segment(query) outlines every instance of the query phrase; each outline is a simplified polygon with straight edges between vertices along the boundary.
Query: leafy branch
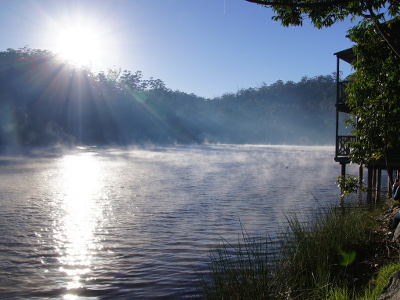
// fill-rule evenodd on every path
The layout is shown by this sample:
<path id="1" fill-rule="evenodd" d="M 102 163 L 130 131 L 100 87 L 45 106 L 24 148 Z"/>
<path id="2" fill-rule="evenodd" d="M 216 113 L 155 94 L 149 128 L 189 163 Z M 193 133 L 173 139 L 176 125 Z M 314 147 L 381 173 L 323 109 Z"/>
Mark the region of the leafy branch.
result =
<path id="1" fill-rule="evenodd" d="M 340 175 L 339 177 L 338 175 L 336 182 L 335 182 L 341 190 L 342 195 L 340 196 L 349 196 L 357 192 L 360 188 L 357 178 L 355 175 Z"/>

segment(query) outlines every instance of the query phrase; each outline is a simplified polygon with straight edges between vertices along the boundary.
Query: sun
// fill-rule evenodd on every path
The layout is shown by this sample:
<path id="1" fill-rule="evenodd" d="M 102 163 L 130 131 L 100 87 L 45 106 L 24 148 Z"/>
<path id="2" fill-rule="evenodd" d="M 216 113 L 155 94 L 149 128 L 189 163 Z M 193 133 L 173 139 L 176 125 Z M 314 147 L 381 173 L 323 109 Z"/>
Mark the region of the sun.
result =
<path id="1" fill-rule="evenodd" d="M 101 64 L 101 42 L 100 33 L 94 28 L 80 24 L 76 25 L 61 29 L 56 35 L 57 37 L 57 52 L 65 59 L 79 66 L 92 65 L 97 65 Z"/>
<path id="2" fill-rule="evenodd" d="M 118 26 L 118 22 L 110 16 L 106 15 L 100 11 L 92 10 L 88 10 L 80 6 L 74 6 L 70 7 L 69 4 L 65 7 L 59 7 L 60 11 L 47 15 L 43 19 L 43 31 L 38 32 L 37 34 L 45 48 L 58 55 L 62 60 L 67 61 L 79 67 L 88 67 L 92 70 L 99 71 L 103 70 L 106 66 L 114 64 L 114 60 L 119 58 L 121 38 L 121 31 Z M 67 1 L 67 3 L 75 3 L 75 1 Z M 58 3 L 63 1 L 54 1 Z"/>

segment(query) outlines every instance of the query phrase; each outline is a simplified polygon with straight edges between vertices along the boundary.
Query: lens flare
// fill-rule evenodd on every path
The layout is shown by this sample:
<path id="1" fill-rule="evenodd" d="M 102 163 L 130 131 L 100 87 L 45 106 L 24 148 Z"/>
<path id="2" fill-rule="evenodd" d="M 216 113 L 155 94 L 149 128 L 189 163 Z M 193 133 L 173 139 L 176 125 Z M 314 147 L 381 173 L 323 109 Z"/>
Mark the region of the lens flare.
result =
<path id="1" fill-rule="evenodd" d="M 356 252 L 354 251 L 352 251 L 348 253 L 345 252 L 339 248 L 337 249 L 342 257 L 342 259 L 340 263 L 341 266 L 347 266 L 353 263 L 356 257 Z"/>

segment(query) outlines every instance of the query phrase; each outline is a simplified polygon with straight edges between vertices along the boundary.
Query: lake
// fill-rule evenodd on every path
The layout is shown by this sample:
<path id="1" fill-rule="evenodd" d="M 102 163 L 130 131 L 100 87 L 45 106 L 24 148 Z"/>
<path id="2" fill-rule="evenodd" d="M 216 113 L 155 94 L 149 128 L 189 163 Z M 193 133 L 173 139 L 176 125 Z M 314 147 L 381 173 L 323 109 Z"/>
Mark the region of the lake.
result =
<path id="1" fill-rule="evenodd" d="M 32 149 L 20 155 L 0 155 L 0 299 L 50 298 L 67 299 L 177 299 L 194 295 L 197 279 L 196 271 L 205 270 L 210 250 L 221 244 L 221 238 L 234 243 L 241 234 L 242 225 L 250 236 L 272 236 L 283 223 L 287 212 L 308 212 L 319 207 L 339 203 L 339 190 L 334 183 L 340 172 L 339 164 L 334 163 L 334 147 L 259 146 L 255 145 L 203 145 L 197 146 L 149 147 L 145 149 L 80 147 L 73 150 L 51 149 Z"/>

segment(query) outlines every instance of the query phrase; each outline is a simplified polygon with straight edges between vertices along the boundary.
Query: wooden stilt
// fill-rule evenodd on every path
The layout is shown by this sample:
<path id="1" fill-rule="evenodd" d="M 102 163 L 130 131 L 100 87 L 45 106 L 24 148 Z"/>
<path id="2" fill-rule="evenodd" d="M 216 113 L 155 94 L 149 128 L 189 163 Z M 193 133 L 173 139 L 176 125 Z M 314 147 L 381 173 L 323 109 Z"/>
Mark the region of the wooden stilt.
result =
<path id="1" fill-rule="evenodd" d="M 375 203 L 375 204 L 379 203 L 380 199 L 381 185 L 381 177 L 382 171 L 383 170 L 380 169 L 376 170 L 377 174 L 376 186 Z"/>
<path id="2" fill-rule="evenodd" d="M 346 175 L 346 163 L 341 163 L 341 175 L 344 176 Z"/>
<path id="3" fill-rule="evenodd" d="M 359 165 L 358 176 L 358 182 L 360 187 L 362 187 L 363 183 L 363 166 L 361 165 Z"/>
<path id="4" fill-rule="evenodd" d="M 358 176 L 358 182 L 359 186 L 357 198 L 358 202 L 358 205 L 361 206 L 362 202 L 362 195 L 363 177 L 363 166 L 361 165 L 359 165 Z"/>
<path id="5" fill-rule="evenodd" d="M 373 175 L 371 189 L 372 189 L 371 192 L 371 201 L 373 197 L 374 199 L 376 195 L 375 193 L 376 193 L 377 177 L 377 170 L 375 169 L 373 169 L 372 172 Z"/>
<path id="6" fill-rule="evenodd" d="M 390 169 L 386 172 L 388 172 L 388 178 L 387 183 L 388 185 L 387 189 L 388 187 L 388 198 L 391 198 L 393 193 L 392 186 L 396 177 L 395 174 L 394 170 L 392 169 Z"/>
<path id="7" fill-rule="evenodd" d="M 373 177 L 373 172 L 374 170 L 372 168 L 368 167 L 368 175 L 367 192 L 367 203 L 369 204 L 371 201 L 372 197 L 372 193 Z"/>
<path id="8" fill-rule="evenodd" d="M 344 176 L 346 175 L 346 163 L 342 163 L 344 162 L 340 163 L 341 167 L 341 174 L 339 175 Z M 339 206 L 342 207 L 344 206 L 344 203 L 343 190 L 341 190 L 340 202 Z"/>

